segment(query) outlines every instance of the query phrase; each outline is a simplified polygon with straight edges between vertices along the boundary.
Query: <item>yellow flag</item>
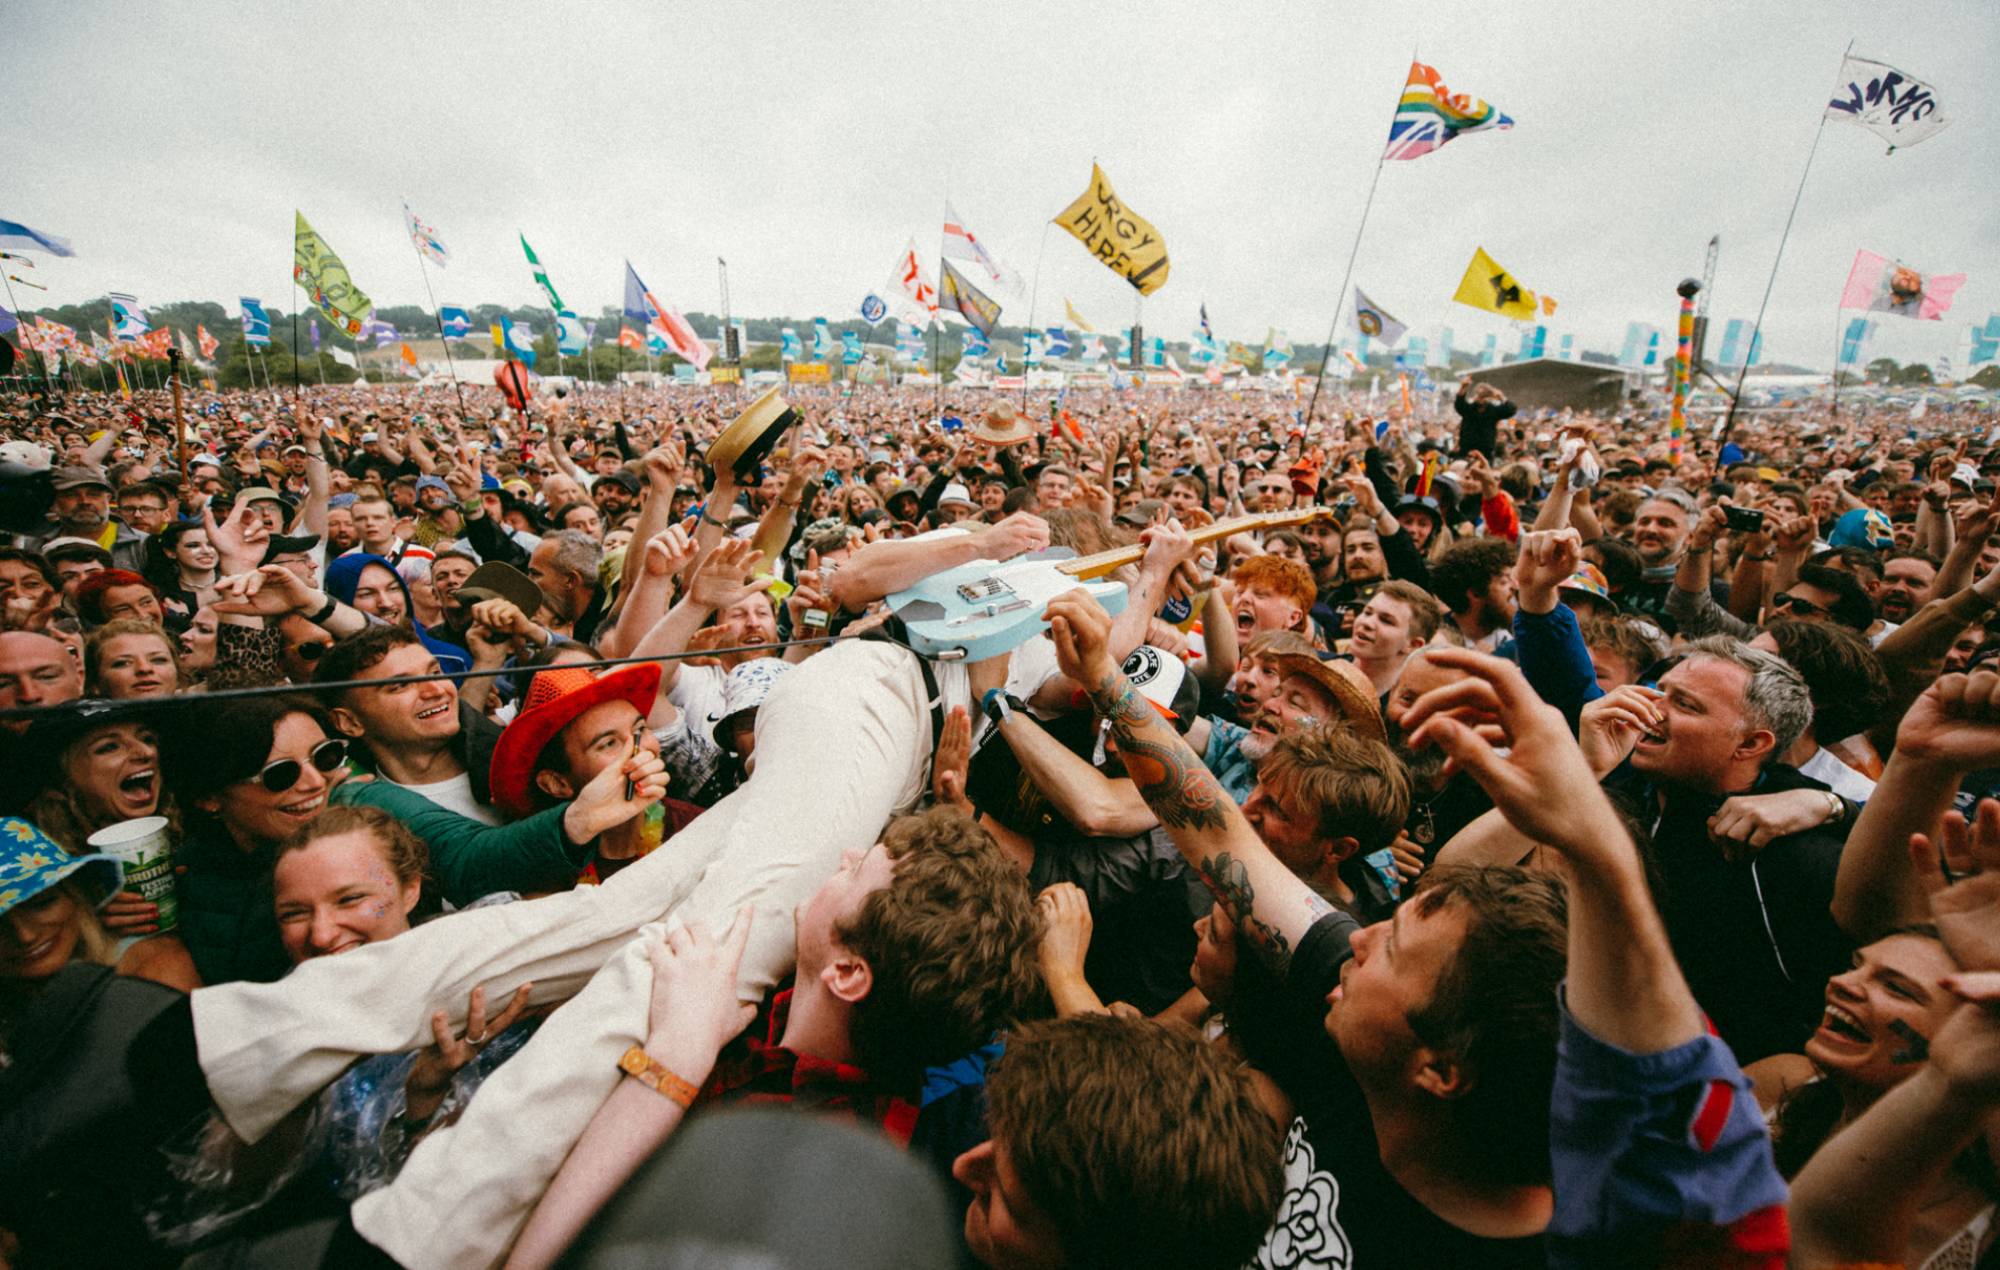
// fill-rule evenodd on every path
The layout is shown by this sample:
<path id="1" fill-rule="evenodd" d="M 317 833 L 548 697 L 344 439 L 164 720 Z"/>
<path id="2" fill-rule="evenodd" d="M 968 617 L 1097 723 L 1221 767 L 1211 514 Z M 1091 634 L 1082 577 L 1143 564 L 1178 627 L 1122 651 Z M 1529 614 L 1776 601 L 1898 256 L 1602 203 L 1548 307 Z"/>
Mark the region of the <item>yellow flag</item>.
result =
<path id="1" fill-rule="evenodd" d="M 296 215 L 294 278 L 330 322 L 351 336 L 357 335 L 372 312 L 372 301 L 353 284 L 344 264 L 298 211 Z"/>
<path id="2" fill-rule="evenodd" d="M 1072 303 L 1065 299 L 1065 307 L 1068 323 L 1086 333 L 1096 333 L 1094 328 L 1076 309 Z"/>
<path id="3" fill-rule="evenodd" d="M 1164 242 L 1152 224 L 1136 215 L 1117 197 L 1100 169 L 1094 163 L 1090 186 L 1053 220 L 1076 238 L 1099 260 L 1146 296 L 1158 290 L 1168 280 L 1169 262 Z"/>
<path id="4" fill-rule="evenodd" d="M 1526 290 L 1481 248 L 1477 248 L 1453 298 L 1460 303 L 1511 318 L 1532 319 L 1537 313 L 1537 298 L 1534 293 Z"/>

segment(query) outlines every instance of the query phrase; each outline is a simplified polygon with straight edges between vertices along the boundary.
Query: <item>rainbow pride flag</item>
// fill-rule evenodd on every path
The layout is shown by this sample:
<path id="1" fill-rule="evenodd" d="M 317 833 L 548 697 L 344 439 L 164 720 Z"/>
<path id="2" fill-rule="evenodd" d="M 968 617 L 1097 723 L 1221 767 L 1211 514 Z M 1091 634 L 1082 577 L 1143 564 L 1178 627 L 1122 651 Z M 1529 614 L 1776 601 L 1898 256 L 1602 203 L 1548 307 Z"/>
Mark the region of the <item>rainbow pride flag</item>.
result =
<path id="1" fill-rule="evenodd" d="M 1461 135 L 1484 130 L 1512 128 L 1513 120 L 1482 100 L 1450 92 L 1434 68 L 1414 61 L 1393 119 L 1385 157 L 1390 160 L 1413 160 L 1429 153 Z"/>

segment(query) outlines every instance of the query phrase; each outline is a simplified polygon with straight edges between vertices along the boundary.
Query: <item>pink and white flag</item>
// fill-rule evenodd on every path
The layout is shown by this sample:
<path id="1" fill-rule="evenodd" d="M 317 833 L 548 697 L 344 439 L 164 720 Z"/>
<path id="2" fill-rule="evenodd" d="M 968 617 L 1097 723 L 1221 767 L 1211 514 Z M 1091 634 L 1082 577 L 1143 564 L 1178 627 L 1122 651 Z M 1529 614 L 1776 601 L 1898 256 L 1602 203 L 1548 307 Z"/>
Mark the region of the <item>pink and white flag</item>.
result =
<path id="1" fill-rule="evenodd" d="M 1966 274 L 1927 276 L 1882 256 L 1864 250 L 1858 252 L 1841 297 L 1840 308 L 1874 311 L 1924 320 L 1940 321 L 1967 278 Z"/>
<path id="2" fill-rule="evenodd" d="M 705 370 L 712 357 L 712 350 L 701 340 L 687 320 L 678 309 L 663 304 L 648 290 L 644 295 L 650 311 L 649 326 L 664 338 L 673 352 L 694 366 L 697 372 Z"/>

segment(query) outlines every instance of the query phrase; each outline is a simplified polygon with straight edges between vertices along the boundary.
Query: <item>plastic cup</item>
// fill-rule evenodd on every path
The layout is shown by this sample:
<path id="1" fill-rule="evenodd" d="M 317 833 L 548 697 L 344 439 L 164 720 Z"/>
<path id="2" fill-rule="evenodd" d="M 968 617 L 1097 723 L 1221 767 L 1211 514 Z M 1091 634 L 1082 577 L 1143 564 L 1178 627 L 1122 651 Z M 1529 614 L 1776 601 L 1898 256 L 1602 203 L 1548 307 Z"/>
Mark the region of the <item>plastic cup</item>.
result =
<path id="1" fill-rule="evenodd" d="M 173 930 L 177 924 L 177 905 L 172 840 L 167 819 L 162 816 L 148 816 L 120 822 L 91 834 L 86 843 L 95 851 L 119 859 L 124 865 L 124 889 L 135 892 L 159 908 L 158 924 L 161 934 Z"/>

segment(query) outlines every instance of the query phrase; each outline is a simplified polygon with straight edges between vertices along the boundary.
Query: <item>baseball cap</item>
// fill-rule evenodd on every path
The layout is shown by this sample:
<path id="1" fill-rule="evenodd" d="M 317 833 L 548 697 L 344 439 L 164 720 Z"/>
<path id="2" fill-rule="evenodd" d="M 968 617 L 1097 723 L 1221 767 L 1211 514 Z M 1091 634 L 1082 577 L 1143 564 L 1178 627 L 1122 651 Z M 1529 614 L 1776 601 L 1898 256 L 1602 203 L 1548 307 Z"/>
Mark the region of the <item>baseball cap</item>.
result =
<path id="1" fill-rule="evenodd" d="M 1128 682 L 1180 731 L 1185 732 L 1199 711 L 1199 681 L 1189 673 L 1185 664 L 1172 653 L 1152 645 L 1140 645 L 1125 661 L 1121 669 Z"/>
<path id="2" fill-rule="evenodd" d="M 76 465 L 64 465 L 53 468 L 51 478 L 52 488 L 58 492 L 95 486 L 110 490 L 112 486 L 103 469 L 94 466 Z"/>

